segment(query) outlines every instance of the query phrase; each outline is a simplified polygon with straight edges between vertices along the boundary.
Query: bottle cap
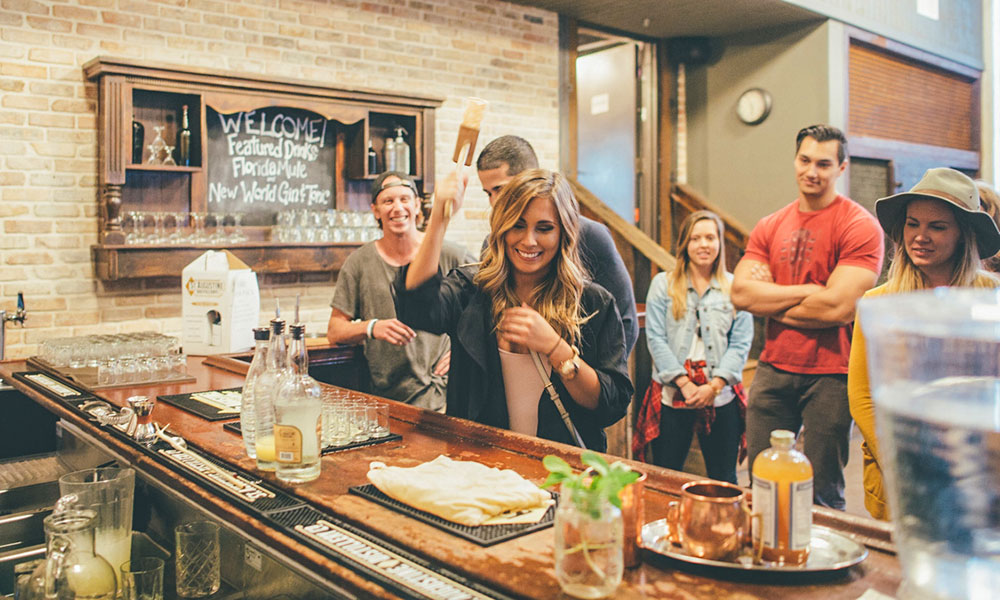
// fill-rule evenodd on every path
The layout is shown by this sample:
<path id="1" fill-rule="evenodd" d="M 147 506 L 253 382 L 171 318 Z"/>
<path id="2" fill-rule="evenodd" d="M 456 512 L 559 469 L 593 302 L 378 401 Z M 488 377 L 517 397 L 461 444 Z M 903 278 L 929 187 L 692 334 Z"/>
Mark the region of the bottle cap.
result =
<path id="1" fill-rule="evenodd" d="M 272 333 L 276 335 L 282 334 L 284 330 L 285 321 L 279 318 L 275 318 L 270 321 L 271 329 Z"/>
<path id="2" fill-rule="evenodd" d="M 300 323 L 290 325 L 290 331 L 292 335 L 293 339 L 303 339 L 304 337 L 306 326 Z"/>
<path id="3" fill-rule="evenodd" d="M 270 332 L 269 328 L 265 327 L 262 327 L 253 329 L 254 339 L 257 341 L 268 340 L 270 336 Z"/>
<path id="4" fill-rule="evenodd" d="M 772 431 L 770 435 L 770 443 L 774 446 L 782 446 L 789 447 L 795 442 L 795 433 L 788 430 L 777 429 Z"/>

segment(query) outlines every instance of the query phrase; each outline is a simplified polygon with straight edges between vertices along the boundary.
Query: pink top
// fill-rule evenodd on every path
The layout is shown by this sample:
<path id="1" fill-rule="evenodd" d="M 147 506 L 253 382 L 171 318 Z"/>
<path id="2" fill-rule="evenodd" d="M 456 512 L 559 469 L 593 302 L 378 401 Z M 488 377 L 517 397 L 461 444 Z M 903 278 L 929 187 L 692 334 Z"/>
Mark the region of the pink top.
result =
<path id="1" fill-rule="evenodd" d="M 509 428 L 513 431 L 534 436 L 537 432 L 539 399 L 544 390 L 544 384 L 530 355 L 514 353 L 500 349 L 499 352 L 509 418 Z M 544 358 L 542 362 L 547 374 L 551 375 L 551 364 Z"/>

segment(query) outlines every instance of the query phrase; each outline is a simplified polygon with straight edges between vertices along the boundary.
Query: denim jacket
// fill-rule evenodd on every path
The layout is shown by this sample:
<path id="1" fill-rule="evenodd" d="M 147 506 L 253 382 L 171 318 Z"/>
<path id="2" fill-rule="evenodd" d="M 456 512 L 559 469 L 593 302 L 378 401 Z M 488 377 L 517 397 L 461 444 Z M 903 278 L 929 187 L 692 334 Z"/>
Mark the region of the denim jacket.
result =
<path id="1" fill-rule="evenodd" d="M 672 312 L 672 301 L 668 293 L 668 273 L 662 272 L 653 277 L 646 300 L 646 330 L 649 350 L 654 363 L 653 378 L 661 384 L 668 384 L 676 377 L 686 373 L 684 363 L 690 352 L 696 324 L 700 322 L 701 336 L 705 346 L 707 374 L 709 378 L 721 377 L 730 385 L 741 381 L 743 368 L 747 360 L 753 336 L 753 321 L 749 312 L 735 311 L 729 295 L 723 292 L 714 277 L 701 297 L 690 285 L 688 289 L 686 313 L 680 320 L 674 320 Z M 727 272 L 727 277 L 732 281 L 732 275 Z"/>

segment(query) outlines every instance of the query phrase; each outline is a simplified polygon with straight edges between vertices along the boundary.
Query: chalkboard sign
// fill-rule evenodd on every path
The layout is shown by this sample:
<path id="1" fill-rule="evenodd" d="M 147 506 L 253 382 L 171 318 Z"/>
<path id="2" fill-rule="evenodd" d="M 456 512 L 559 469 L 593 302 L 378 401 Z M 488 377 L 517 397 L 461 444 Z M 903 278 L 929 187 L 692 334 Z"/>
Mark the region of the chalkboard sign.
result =
<path id="1" fill-rule="evenodd" d="M 334 206 L 336 122 L 308 110 L 285 107 L 270 107 L 228 114 L 221 113 L 209 106 L 206 110 L 208 145 L 208 213 L 238 213 L 246 216 L 243 222 L 248 225 L 273 225 L 275 213 L 295 209 L 323 210 Z"/>

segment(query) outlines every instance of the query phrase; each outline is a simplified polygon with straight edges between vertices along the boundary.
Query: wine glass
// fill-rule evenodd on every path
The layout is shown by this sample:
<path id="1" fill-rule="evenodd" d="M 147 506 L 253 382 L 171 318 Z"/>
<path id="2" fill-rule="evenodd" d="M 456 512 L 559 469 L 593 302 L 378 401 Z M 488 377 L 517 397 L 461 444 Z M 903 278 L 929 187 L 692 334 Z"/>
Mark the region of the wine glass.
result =
<path id="1" fill-rule="evenodd" d="M 233 224 L 233 228 L 229 235 L 229 243 L 241 243 L 247 241 L 248 237 L 242 229 L 241 223 L 243 215 L 239 213 L 232 213 Z"/>

